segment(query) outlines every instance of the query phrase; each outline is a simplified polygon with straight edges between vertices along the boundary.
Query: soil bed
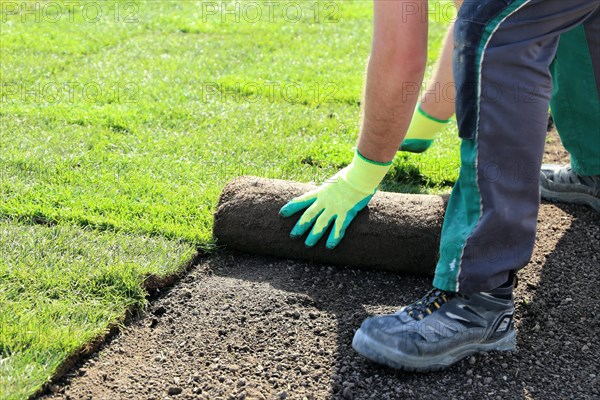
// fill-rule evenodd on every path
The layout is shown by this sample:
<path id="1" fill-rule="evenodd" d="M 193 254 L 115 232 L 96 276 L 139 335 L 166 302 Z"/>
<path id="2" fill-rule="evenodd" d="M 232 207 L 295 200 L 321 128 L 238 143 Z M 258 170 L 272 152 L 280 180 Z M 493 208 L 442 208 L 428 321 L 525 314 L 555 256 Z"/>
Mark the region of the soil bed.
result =
<path id="1" fill-rule="evenodd" d="M 531 263 L 519 273 L 520 281 L 516 290 L 517 310 L 518 350 L 514 353 L 478 354 L 442 372 L 427 374 L 407 374 L 374 365 L 355 354 L 351 347 L 352 335 L 363 319 L 372 314 L 392 312 L 423 294 L 431 286 L 429 278 L 326 266 L 227 252 L 221 252 L 203 260 L 184 278 L 150 305 L 148 310 L 102 348 L 59 382 L 45 398 L 90 399 L 375 399 L 427 399 L 431 398 L 502 399 L 599 398 L 598 364 L 600 353 L 597 338 L 600 327 L 600 302 L 596 301 L 600 282 L 600 214 L 584 206 L 543 204 L 540 211 L 537 245 Z M 546 155 L 559 162 L 560 144 L 549 143 Z"/>

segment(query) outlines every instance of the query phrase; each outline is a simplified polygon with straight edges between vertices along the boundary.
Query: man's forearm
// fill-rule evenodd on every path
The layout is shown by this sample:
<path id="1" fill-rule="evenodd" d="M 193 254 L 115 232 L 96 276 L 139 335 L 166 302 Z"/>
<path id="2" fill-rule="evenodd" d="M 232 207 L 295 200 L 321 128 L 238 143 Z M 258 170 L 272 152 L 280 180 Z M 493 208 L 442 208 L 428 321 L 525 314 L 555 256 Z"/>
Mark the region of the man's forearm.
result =
<path id="1" fill-rule="evenodd" d="M 427 13 L 420 12 L 427 7 L 427 0 L 374 0 L 374 31 L 373 44 L 367 72 L 365 91 L 363 121 L 358 144 L 359 153 L 374 161 L 385 162 L 392 160 L 406 133 L 418 98 L 418 93 L 422 83 L 427 53 Z M 415 12 L 415 7 L 419 7 L 419 12 Z"/>

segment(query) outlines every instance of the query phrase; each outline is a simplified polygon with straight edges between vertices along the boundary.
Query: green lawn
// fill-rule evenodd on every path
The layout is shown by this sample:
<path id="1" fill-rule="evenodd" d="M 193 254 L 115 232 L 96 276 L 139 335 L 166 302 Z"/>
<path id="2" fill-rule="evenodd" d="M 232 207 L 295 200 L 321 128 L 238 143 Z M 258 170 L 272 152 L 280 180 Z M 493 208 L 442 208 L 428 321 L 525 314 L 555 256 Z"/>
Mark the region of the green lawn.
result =
<path id="1" fill-rule="evenodd" d="M 23 398 L 47 381 L 61 361 L 122 316 L 126 308 L 145 304 L 141 283 L 148 274 L 169 275 L 188 263 L 196 249 L 211 250 L 212 213 L 222 186 L 232 177 L 244 174 L 320 182 L 351 161 L 359 123 L 362 86 L 371 37 L 372 1 L 286 2 L 271 10 L 262 2 L 239 2 L 239 11 L 226 15 L 213 7 L 221 2 L 158 1 L 80 2 L 76 8 L 68 2 L 50 2 L 33 13 L 23 13 L 18 2 L 0 2 L 0 219 L 0 373 L 0 398 Z M 382 188 L 415 192 L 446 192 L 457 176 L 458 152 L 454 126 L 425 155 L 399 155 Z M 430 60 L 435 60 L 447 24 L 439 18 L 430 27 Z M 257 4 L 263 12 L 257 20 Z"/>
<path id="2" fill-rule="evenodd" d="M 143 305 L 145 300 L 141 284 L 147 275 L 167 275 L 178 271 L 193 255 L 195 250 L 192 245 L 159 237 L 151 238 L 122 233 L 98 232 L 67 225 L 49 227 L 40 225 L 23 225 L 6 220 L 0 222 L 0 305 L 0 393 L 4 398 L 24 398 L 42 384 L 65 358 L 105 330 L 109 324 L 122 318 L 129 307 Z"/>

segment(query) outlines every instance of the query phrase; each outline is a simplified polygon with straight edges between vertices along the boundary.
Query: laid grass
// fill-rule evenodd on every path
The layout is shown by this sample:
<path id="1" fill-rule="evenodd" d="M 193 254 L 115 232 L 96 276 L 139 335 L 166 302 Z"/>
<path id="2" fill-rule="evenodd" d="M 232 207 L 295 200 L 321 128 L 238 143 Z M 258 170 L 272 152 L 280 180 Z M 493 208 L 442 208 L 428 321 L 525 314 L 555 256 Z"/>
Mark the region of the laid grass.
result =
<path id="1" fill-rule="evenodd" d="M 142 288 L 144 277 L 151 275 L 163 276 L 175 273 L 187 263 L 196 251 L 191 245 L 162 238 L 151 238 L 122 233 L 92 231 L 66 225 L 59 226 L 23 225 L 6 220 L 0 222 L 0 339 L 0 398 L 24 398 L 38 388 L 64 359 L 95 337 L 103 333 L 107 326 L 123 317 L 127 308 L 144 306 L 145 294 Z"/>
<path id="2" fill-rule="evenodd" d="M 2 382 L 6 397 L 23 397 L 48 379 L 61 360 L 122 315 L 127 307 L 144 303 L 140 282 L 147 273 L 170 274 L 191 257 L 192 248 L 212 249 L 212 212 L 225 181 L 242 174 L 320 182 L 351 161 L 359 127 L 361 95 L 372 30 L 372 1 L 280 2 L 269 16 L 266 2 L 120 1 L 64 3 L 53 1 L 51 6 L 29 15 L 3 1 L 0 22 L 0 217 L 11 219 L 2 223 L 4 253 L 0 283 L 2 335 L 0 339 Z M 431 149 L 424 155 L 399 154 L 382 187 L 387 190 L 427 193 L 448 192 L 458 172 L 458 143 L 453 125 Z M 448 20 L 437 15 L 430 27 L 430 65 L 437 56 Z M 262 14 L 259 19 L 247 8 L 249 4 L 260 5 Z M 233 15 L 209 8 L 227 4 Z M 115 246 L 120 248 L 118 257 L 110 253 Z M 282 9 L 292 7 L 284 17 Z"/>
<path id="3" fill-rule="evenodd" d="M 109 2 L 102 8 L 107 12 L 121 4 L 136 4 L 135 22 L 117 22 L 111 15 L 97 23 L 88 23 L 75 15 L 72 23 L 65 15 L 57 23 L 23 22 L 11 15 L 2 27 L 2 107 L 0 122 L 3 138 L 0 148 L 1 176 L 0 213 L 23 219 L 66 221 L 80 225 L 185 239 L 201 245 L 210 242 L 211 213 L 221 187 L 228 178 L 244 173 L 300 180 L 323 180 L 351 160 L 359 125 L 361 93 L 371 37 L 371 2 L 337 2 L 336 23 L 315 22 L 311 8 L 320 3 L 300 2 L 306 19 L 294 24 L 280 17 L 255 23 L 229 21 L 222 24 L 220 15 L 204 16 L 200 2 L 163 1 L 159 2 L 119 3 Z M 450 132 L 425 155 L 399 155 L 384 188 L 391 189 L 400 184 L 407 191 L 445 191 L 456 177 L 458 161 L 457 141 Z M 445 28 L 441 23 L 431 28 L 433 61 Z"/>

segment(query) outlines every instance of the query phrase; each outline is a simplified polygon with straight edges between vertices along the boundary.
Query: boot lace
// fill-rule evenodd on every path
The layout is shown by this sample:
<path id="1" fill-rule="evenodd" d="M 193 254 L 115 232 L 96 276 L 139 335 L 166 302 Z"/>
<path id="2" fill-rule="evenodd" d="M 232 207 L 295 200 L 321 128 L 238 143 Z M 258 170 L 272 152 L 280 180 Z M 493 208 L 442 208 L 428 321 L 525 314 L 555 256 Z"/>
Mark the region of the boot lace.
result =
<path id="1" fill-rule="evenodd" d="M 433 288 L 427 294 L 417 301 L 407 306 L 405 310 L 408 314 L 410 316 L 416 320 L 421 320 L 432 313 L 457 295 L 456 293 L 444 291 L 439 289 Z"/>

